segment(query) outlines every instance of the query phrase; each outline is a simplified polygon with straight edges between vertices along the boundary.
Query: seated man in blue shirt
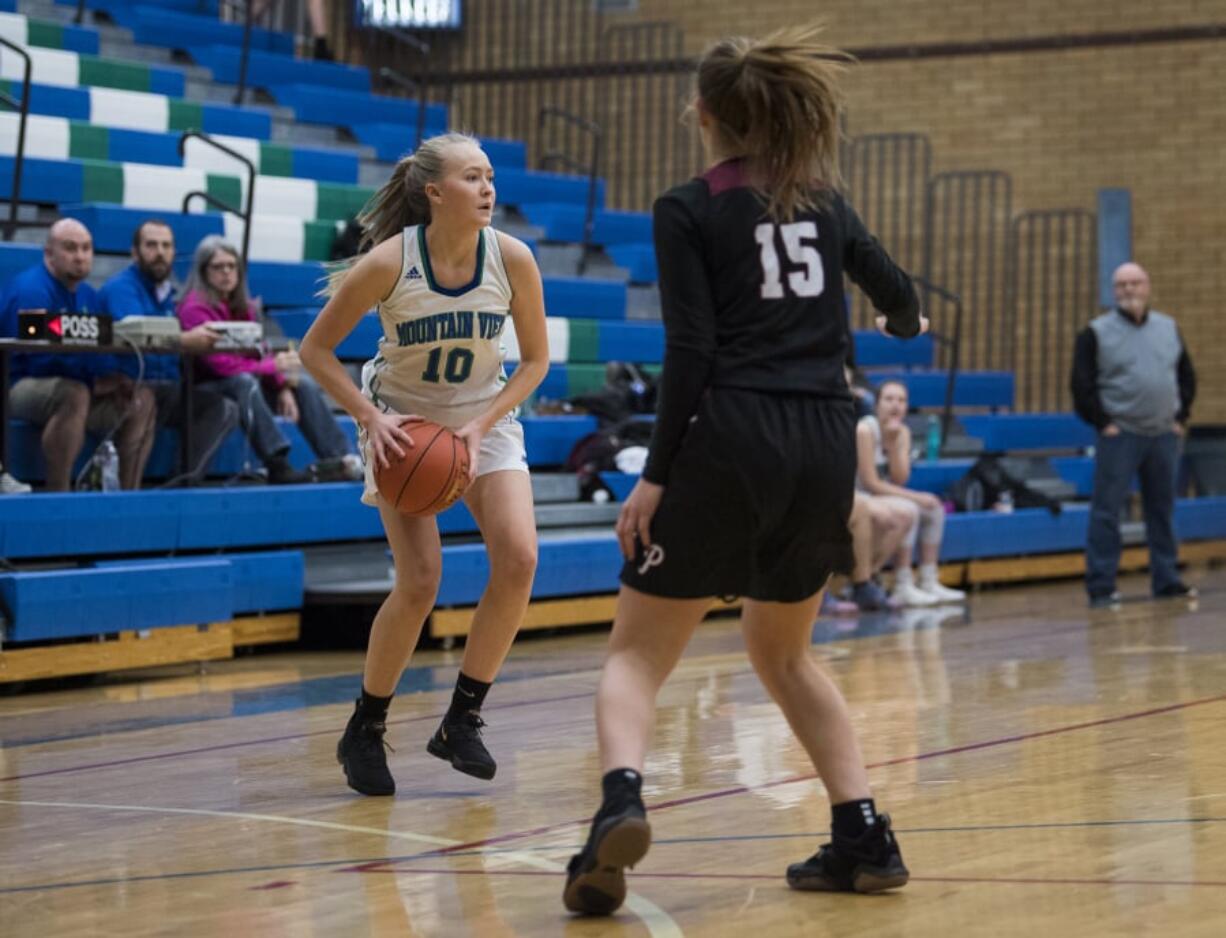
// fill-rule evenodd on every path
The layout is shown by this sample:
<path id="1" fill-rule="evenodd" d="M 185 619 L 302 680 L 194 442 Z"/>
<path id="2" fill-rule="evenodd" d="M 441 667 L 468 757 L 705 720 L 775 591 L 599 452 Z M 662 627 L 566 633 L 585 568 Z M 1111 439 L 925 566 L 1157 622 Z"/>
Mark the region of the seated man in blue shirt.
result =
<path id="1" fill-rule="evenodd" d="M 172 268 L 175 252 L 174 232 L 162 221 L 152 219 L 142 222 L 134 232 L 131 252 L 134 263 L 108 279 L 99 292 L 100 309 L 118 320 L 131 315 L 176 317 L 177 290 L 172 280 Z M 225 438 L 238 425 L 239 409 L 235 401 L 198 385 L 194 390 L 191 448 L 188 459 L 188 478 L 194 482 L 202 478 L 212 457 Z M 159 423 L 182 428 L 184 421 L 179 362 L 173 356 L 159 355 L 145 358 L 144 380 L 154 392 Z M 187 353 L 205 353 L 213 348 L 219 336 L 209 326 L 202 325 L 181 334 L 181 346 Z M 123 359 L 120 363 L 126 373 L 135 378 L 137 364 L 134 359 Z"/>
<path id="2" fill-rule="evenodd" d="M 141 454 L 153 432 L 156 413 L 152 391 L 136 387 L 128 376 L 114 372 L 114 359 L 84 354 L 22 354 L 12 356 L 12 386 L 8 389 L 10 417 L 43 426 L 41 441 L 47 469 L 47 491 L 68 491 L 72 467 L 83 446 L 86 430 L 99 435 L 113 432 L 120 459 L 120 484 L 127 489 L 138 488 L 145 464 Z M 61 219 L 49 228 L 42 263 L 20 273 L 9 286 L 0 319 L 0 336 L 16 337 L 18 310 L 77 313 L 98 311 L 96 292 L 85 281 L 92 269 L 93 243 L 89 231 L 75 219 Z"/>

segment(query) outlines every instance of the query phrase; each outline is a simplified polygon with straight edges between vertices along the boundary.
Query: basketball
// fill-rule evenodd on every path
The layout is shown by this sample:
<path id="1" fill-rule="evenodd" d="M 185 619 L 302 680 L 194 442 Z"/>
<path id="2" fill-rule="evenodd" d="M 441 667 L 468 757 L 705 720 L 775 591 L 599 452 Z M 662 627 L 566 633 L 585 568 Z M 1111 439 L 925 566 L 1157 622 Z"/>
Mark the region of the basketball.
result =
<path id="1" fill-rule="evenodd" d="M 404 457 L 382 469 L 376 469 L 375 476 L 378 491 L 387 503 L 403 514 L 419 517 L 434 515 L 449 507 L 461 497 L 468 486 L 469 458 L 466 444 L 449 429 L 433 422 L 415 421 L 403 426 L 415 445 L 407 449 Z"/>

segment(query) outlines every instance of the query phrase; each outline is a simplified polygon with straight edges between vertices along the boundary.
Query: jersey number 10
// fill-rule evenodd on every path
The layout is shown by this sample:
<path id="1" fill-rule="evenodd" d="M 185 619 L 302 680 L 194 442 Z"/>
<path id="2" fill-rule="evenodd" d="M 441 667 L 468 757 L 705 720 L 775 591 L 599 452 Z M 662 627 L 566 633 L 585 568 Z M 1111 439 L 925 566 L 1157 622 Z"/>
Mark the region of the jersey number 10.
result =
<path id="1" fill-rule="evenodd" d="M 474 356 L 470 350 L 462 348 L 453 348 L 447 356 L 442 376 L 448 383 L 456 384 L 464 382 L 469 376 L 473 368 Z M 428 382 L 436 384 L 440 382 L 440 373 L 439 368 L 442 357 L 442 347 L 435 347 L 429 354 L 426 370 L 422 374 L 422 380 Z"/>
<path id="2" fill-rule="evenodd" d="M 763 274 L 760 294 L 763 299 L 781 299 L 786 296 L 777 249 L 776 230 L 781 235 L 787 256 L 791 264 L 804 270 L 793 270 L 787 274 L 787 284 L 796 297 L 817 297 L 824 291 L 825 282 L 821 256 L 813 243 L 818 237 L 817 227 L 813 220 L 779 225 L 764 222 L 755 227 L 755 238 L 760 248 L 760 257 Z"/>

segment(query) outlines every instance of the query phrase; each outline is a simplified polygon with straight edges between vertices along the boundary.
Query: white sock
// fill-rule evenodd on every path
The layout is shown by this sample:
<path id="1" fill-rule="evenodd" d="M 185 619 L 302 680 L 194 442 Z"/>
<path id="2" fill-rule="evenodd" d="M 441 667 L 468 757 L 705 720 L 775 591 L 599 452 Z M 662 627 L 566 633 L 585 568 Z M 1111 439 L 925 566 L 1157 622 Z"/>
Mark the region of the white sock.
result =
<path id="1" fill-rule="evenodd" d="M 920 583 L 921 589 L 937 584 L 939 581 L 937 568 L 935 564 L 925 564 L 920 566 Z"/>
<path id="2" fill-rule="evenodd" d="M 895 588 L 906 585 L 914 585 L 912 570 L 909 566 L 899 566 L 895 572 Z"/>

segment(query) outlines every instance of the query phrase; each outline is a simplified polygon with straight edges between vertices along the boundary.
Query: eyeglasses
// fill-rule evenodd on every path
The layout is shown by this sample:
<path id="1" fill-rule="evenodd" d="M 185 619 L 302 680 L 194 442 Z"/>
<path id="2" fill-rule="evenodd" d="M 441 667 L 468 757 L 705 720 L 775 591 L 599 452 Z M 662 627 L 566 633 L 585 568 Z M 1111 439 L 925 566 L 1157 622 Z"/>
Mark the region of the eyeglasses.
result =
<path id="1" fill-rule="evenodd" d="M 222 272 L 232 272 L 238 269 L 237 261 L 220 261 L 218 262 L 210 262 L 207 266 L 208 270 Z"/>

